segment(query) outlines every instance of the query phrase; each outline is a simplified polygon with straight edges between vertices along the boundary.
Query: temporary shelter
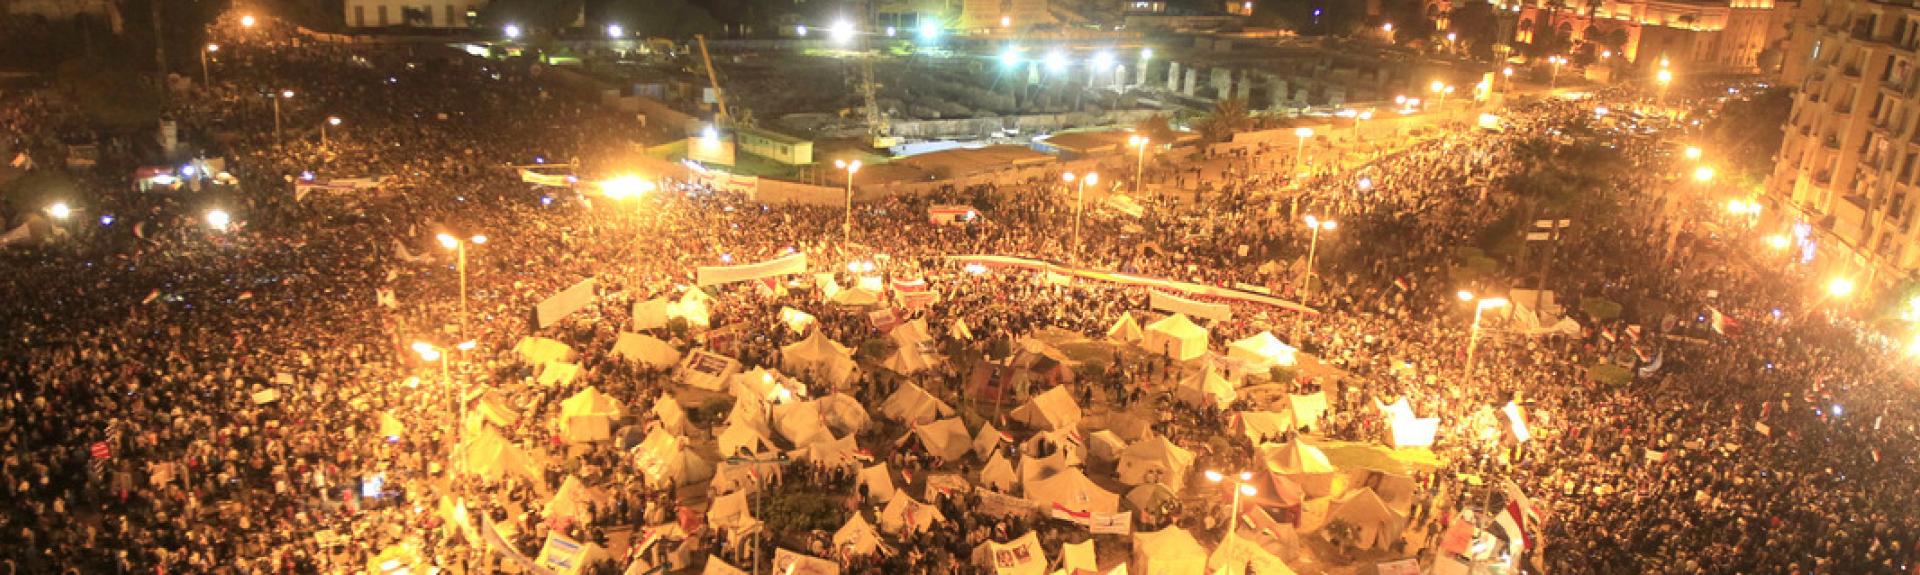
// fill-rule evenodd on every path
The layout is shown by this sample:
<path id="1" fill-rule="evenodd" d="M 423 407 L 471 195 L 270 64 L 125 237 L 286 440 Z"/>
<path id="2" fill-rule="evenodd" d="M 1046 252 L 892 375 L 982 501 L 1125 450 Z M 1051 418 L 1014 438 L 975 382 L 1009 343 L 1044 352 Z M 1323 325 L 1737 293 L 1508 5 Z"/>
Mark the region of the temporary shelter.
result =
<path id="1" fill-rule="evenodd" d="M 1266 441 L 1279 438 L 1289 431 L 1293 431 L 1292 414 L 1289 410 L 1284 412 L 1237 412 L 1238 422 L 1241 432 L 1245 435 L 1256 445 Z"/>
<path id="2" fill-rule="evenodd" d="M 612 499 L 603 491 L 590 488 L 573 476 L 569 475 L 546 505 L 542 514 L 545 518 L 569 518 L 583 524 L 591 518 L 587 511 L 590 504 L 604 513 L 612 513 Z"/>
<path id="3" fill-rule="evenodd" d="M 510 475 L 519 475 L 539 485 L 543 482 L 540 472 L 526 452 L 492 430 L 484 430 L 468 441 L 462 447 L 466 472 L 491 481 L 499 481 Z"/>
<path id="4" fill-rule="evenodd" d="M 987 458 L 996 452 L 1000 443 L 1007 440 L 1006 436 L 989 422 L 983 422 L 980 429 L 974 436 L 972 447 L 976 454 L 983 458 Z"/>
<path id="5" fill-rule="evenodd" d="M 770 420 L 771 415 L 769 404 L 746 396 L 736 400 L 725 420 L 729 425 L 744 426 L 757 432 L 762 436 L 771 437 L 773 433 Z"/>
<path id="6" fill-rule="evenodd" d="M 505 397 L 498 390 L 488 389 L 472 400 L 473 409 L 472 416 L 502 428 L 511 427 L 519 418 L 519 412 L 511 407 Z"/>
<path id="7" fill-rule="evenodd" d="M 902 494 L 891 499 L 878 517 L 880 527 L 891 533 L 908 534 L 926 531 L 936 522 L 943 522 L 947 519 L 934 507 Z"/>
<path id="8" fill-rule="evenodd" d="M 1130 485 L 1156 482 L 1163 483 L 1177 491 L 1183 488 L 1187 473 L 1195 458 L 1192 452 L 1175 444 L 1161 436 L 1154 436 L 1134 443 L 1120 454 L 1117 469 L 1121 482 Z"/>
<path id="9" fill-rule="evenodd" d="M 1106 332 L 1107 339 L 1117 343 L 1136 343 L 1142 341 L 1144 335 L 1141 327 L 1129 312 L 1123 314 Z"/>
<path id="10" fill-rule="evenodd" d="M 1036 433 L 1022 444 L 1022 452 L 1027 453 L 1049 453 L 1049 457 L 1058 457 L 1068 465 L 1083 465 L 1086 459 L 1085 448 L 1077 437 L 1078 432 L 1072 429 L 1064 429 L 1055 431 L 1044 431 Z"/>
<path id="11" fill-rule="evenodd" d="M 1148 352 L 1170 357 L 1175 360 L 1184 361 L 1199 357 L 1206 352 L 1208 344 L 1208 330 L 1195 324 L 1183 314 L 1175 314 L 1149 324 L 1145 330 L 1142 345 Z"/>
<path id="12" fill-rule="evenodd" d="M 1119 496 L 1100 487 L 1087 478 L 1078 468 L 1067 467 L 1048 476 L 1027 478 L 1022 488 L 1026 498 L 1032 501 L 1044 510 L 1059 508 L 1074 512 L 1094 512 L 1111 513 L 1118 510 Z"/>
<path id="13" fill-rule="evenodd" d="M 714 498 L 709 507 L 707 514 L 707 524 L 715 529 L 726 530 L 749 530 L 760 525 L 760 521 L 752 515 L 750 502 L 747 491 L 738 491 L 733 493 Z"/>
<path id="14" fill-rule="evenodd" d="M 1010 414 L 1014 420 L 1037 429 L 1048 430 L 1072 430 L 1081 419 L 1082 411 L 1070 392 L 1064 386 L 1057 386 L 1041 394 L 1034 396 L 1025 404 L 1013 410 Z"/>
<path id="15" fill-rule="evenodd" d="M 861 513 L 854 513 L 842 527 L 834 533 L 832 539 L 835 551 L 852 556 L 874 555 L 881 547 L 881 542 L 873 525 L 867 521 Z"/>
<path id="16" fill-rule="evenodd" d="M 678 435 L 683 435 L 687 432 L 688 421 L 686 412 L 675 398 L 669 395 L 662 398 L 655 402 L 650 412 L 659 419 L 661 425 L 669 432 Z"/>
<path id="17" fill-rule="evenodd" d="M 938 399 L 919 386 L 911 383 L 904 383 L 880 406 L 881 414 L 891 420 L 910 425 L 953 415 L 953 408 Z"/>
<path id="18" fill-rule="evenodd" d="M 711 325 L 709 308 L 708 303 L 711 298 L 699 288 L 694 288 L 688 290 L 679 300 L 667 305 L 667 316 L 671 319 L 681 319 L 686 321 L 688 326 L 704 328 Z"/>
<path id="19" fill-rule="evenodd" d="M 592 387 L 588 387 L 561 402 L 560 427 L 562 438 L 569 443 L 580 443 L 611 440 L 611 422 L 624 417 L 624 409 L 617 400 L 600 392 Z"/>
<path id="20" fill-rule="evenodd" d="M 1334 501 L 1327 522 L 1343 522 L 1354 527 L 1354 546 L 1365 549 L 1388 549 L 1395 540 L 1400 538 L 1407 521 L 1406 517 L 1394 511 L 1371 488 L 1364 487 L 1348 492 Z"/>
<path id="21" fill-rule="evenodd" d="M 853 437 L 849 436 L 827 441 L 821 441 L 805 446 L 800 458 L 821 465 L 839 467 L 857 467 L 859 449 Z"/>
<path id="22" fill-rule="evenodd" d="M 686 355 L 680 374 L 682 381 L 688 385 L 712 391 L 720 391 L 726 388 L 741 367 L 738 361 L 731 357 L 708 350 L 695 350 Z"/>
<path id="23" fill-rule="evenodd" d="M 870 502 L 885 502 L 891 500 L 896 492 L 892 479 L 892 474 L 885 463 L 881 463 L 874 466 L 863 468 L 858 477 L 858 484 L 866 486 L 867 490 L 867 496 Z"/>
<path id="24" fill-rule="evenodd" d="M 1186 404 L 1198 406 L 1215 406 L 1223 409 L 1229 406 L 1237 397 L 1234 384 L 1222 376 L 1217 368 L 1211 363 L 1207 363 L 1202 369 L 1183 378 L 1176 388 L 1176 398 Z"/>
<path id="25" fill-rule="evenodd" d="M 915 426 L 913 432 L 928 453 L 949 462 L 957 461 L 966 455 L 972 446 L 971 436 L 959 418 L 949 418 Z"/>
<path id="26" fill-rule="evenodd" d="M 881 367 L 897 374 L 906 375 L 928 370 L 933 366 L 935 361 L 933 357 L 919 349 L 918 346 L 900 345 L 893 354 L 889 355 L 881 363 Z"/>
<path id="27" fill-rule="evenodd" d="M 711 463 L 697 455 L 685 439 L 656 428 L 633 450 L 635 467 L 641 471 L 650 486 L 659 487 L 686 485 L 710 479 L 715 471 Z"/>
<path id="28" fill-rule="evenodd" d="M 662 328 L 668 325 L 669 309 L 673 302 L 665 297 L 659 297 L 648 300 L 635 302 L 632 309 L 633 330 L 644 330 Z"/>
<path id="29" fill-rule="evenodd" d="M 1019 480 L 1010 462 L 999 453 L 995 451 L 989 458 L 980 475 L 980 482 L 994 490 L 1005 493 L 1010 493 Z"/>
<path id="30" fill-rule="evenodd" d="M 1208 553 L 1190 532 L 1176 527 L 1171 527 L 1155 532 L 1135 532 L 1132 539 L 1133 559 L 1128 573 L 1137 572 L 1141 575 L 1205 575 L 1208 559 Z"/>
<path id="31" fill-rule="evenodd" d="M 1294 575 L 1294 571 L 1279 557 L 1251 539 L 1236 535 L 1224 539 L 1214 551 L 1209 559 L 1207 568 L 1209 573 L 1217 575 Z"/>
<path id="32" fill-rule="evenodd" d="M 856 366 L 849 349 L 828 338 L 817 330 L 805 339 L 783 347 L 781 353 L 781 368 L 791 373 L 808 373 L 823 381 L 836 386 L 843 385 L 849 381 Z"/>
<path id="33" fill-rule="evenodd" d="M 1265 444 L 1260 447 L 1260 456 L 1266 463 L 1268 470 L 1296 483 L 1311 497 L 1325 496 L 1331 493 L 1332 480 L 1336 470 L 1322 451 L 1297 439 L 1285 444 Z"/>
<path id="34" fill-rule="evenodd" d="M 544 364 L 536 380 L 539 384 L 549 386 L 564 386 L 570 384 L 577 376 L 581 367 L 577 364 L 556 361 Z"/>
<path id="35" fill-rule="evenodd" d="M 925 319 L 916 319 L 901 324 L 893 328 L 889 333 L 889 337 L 895 341 L 902 348 L 911 346 L 916 347 L 933 341 Z"/>
<path id="36" fill-rule="evenodd" d="M 783 472 L 782 464 L 769 454 L 759 456 L 759 459 L 729 461 L 724 459 L 716 465 L 713 479 L 708 486 L 715 495 L 729 494 L 737 491 L 756 492 L 764 485 L 778 482 Z"/>
<path id="37" fill-rule="evenodd" d="M 1133 487 L 1126 493 L 1125 500 L 1129 508 L 1145 516 L 1158 516 L 1164 513 L 1168 504 L 1177 500 L 1176 494 L 1163 484 L 1155 483 L 1147 483 Z"/>
<path id="38" fill-rule="evenodd" d="M 539 568 L 555 575 L 578 575 L 586 572 L 587 567 L 609 558 L 609 554 L 607 550 L 591 542 L 582 543 L 563 536 L 556 532 L 551 532 L 533 563 Z"/>
<path id="39" fill-rule="evenodd" d="M 1116 461 L 1121 453 L 1126 449 L 1126 442 L 1111 430 L 1100 430 L 1089 435 L 1088 444 L 1088 451 L 1091 458 L 1096 461 Z"/>
<path id="40" fill-rule="evenodd" d="M 1315 427 L 1324 414 L 1329 410 L 1325 392 L 1314 393 L 1288 396 L 1289 403 L 1292 413 L 1295 427 Z"/>
<path id="41" fill-rule="evenodd" d="M 678 364 L 681 354 L 669 344 L 651 336 L 626 332 L 619 335 L 612 349 L 612 355 L 657 368 L 670 368 Z"/>
<path id="42" fill-rule="evenodd" d="M 808 327 L 814 324 L 817 320 L 812 314 L 790 307 L 783 307 L 779 313 L 780 320 L 789 330 L 796 334 L 805 333 Z"/>
<path id="43" fill-rule="evenodd" d="M 775 370 L 770 370 L 763 367 L 757 367 L 750 371 L 739 373 L 733 377 L 728 391 L 737 398 L 744 400 L 750 399 L 759 402 L 783 403 L 792 400 L 804 391 L 804 387 Z"/>
<path id="44" fill-rule="evenodd" d="M 824 423 L 838 435 L 851 435 L 860 432 L 871 424 L 871 419 L 864 405 L 852 396 L 842 393 L 834 393 L 816 401 L 815 404 Z"/>
<path id="45" fill-rule="evenodd" d="M 1247 370 L 1265 370 L 1275 366 L 1291 366 L 1296 364 L 1296 348 L 1282 342 L 1269 332 L 1264 331 L 1253 336 L 1233 342 L 1228 346 L 1228 357 L 1247 362 Z"/>
<path id="46" fill-rule="evenodd" d="M 563 343 L 554 339 L 528 336 L 521 339 L 514 347 L 514 351 L 527 363 L 533 365 L 542 365 L 552 362 L 562 362 L 569 361 L 573 358 L 574 352 L 570 347 Z"/>
<path id="47" fill-rule="evenodd" d="M 731 422 L 716 439 L 718 452 L 721 457 L 733 457 L 742 453 L 755 454 L 766 452 L 776 448 L 771 440 L 756 430 L 749 426 Z"/>
<path id="48" fill-rule="evenodd" d="M 820 416 L 817 404 L 811 401 L 780 404 L 773 407 L 774 425 L 776 431 L 795 445 L 810 445 L 819 441 L 830 441 L 834 437 Z"/>
<path id="49" fill-rule="evenodd" d="M 881 293 L 863 286 L 841 289 L 827 298 L 832 303 L 847 306 L 870 306 L 879 304 L 882 299 Z"/>

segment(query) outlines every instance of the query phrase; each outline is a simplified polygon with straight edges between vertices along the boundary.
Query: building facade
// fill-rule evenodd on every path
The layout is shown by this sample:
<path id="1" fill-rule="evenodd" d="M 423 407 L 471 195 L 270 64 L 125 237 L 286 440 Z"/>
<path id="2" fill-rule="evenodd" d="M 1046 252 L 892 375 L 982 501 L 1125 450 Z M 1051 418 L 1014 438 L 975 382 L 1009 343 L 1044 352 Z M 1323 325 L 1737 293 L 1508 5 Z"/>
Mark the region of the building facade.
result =
<path id="1" fill-rule="evenodd" d="M 1637 64 L 1665 58 L 1692 71 L 1754 72 L 1776 70 L 1778 58 L 1770 56 L 1786 51 L 1789 25 L 1797 11 L 1799 0 L 1584 0 L 1569 2 L 1558 0 L 1494 0 L 1504 17 L 1516 19 L 1512 41 L 1521 44 L 1546 42 L 1576 50 L 1591 48 L 1594 53 L 1607 53 Z M 1452 0 L 1427 0 L 1426 13 L 1437 21 L 1452 10 Z"/>
<path id="2" fill-rule="evenodd" d="M 1844 262 L 1863 278 L 1886 284 L 1911 277 L 1920 264 L 1920 237 L 1914 233 L 1915 205 L 1920 192 L 1920 95 L 1916 95 L 1916 52 L 1920 50 L 1920 8 L 1866 0 L 1827 0 L 1809 10 L 1804 52 L 1786 55 L 1798 84 L 1780 152 L 1767 191 L 1776 216 L 1787 220 L 1809 255 Z"/>
<path id="3" fill-rule="evenodd" d="M 474 24 L 480 9 L 487 4 L 486 0 L 345 0 L 344 5 L 345 24 L 352 28 L 376 28 L 402 26 L 421 28 L 468 28 Z"/>

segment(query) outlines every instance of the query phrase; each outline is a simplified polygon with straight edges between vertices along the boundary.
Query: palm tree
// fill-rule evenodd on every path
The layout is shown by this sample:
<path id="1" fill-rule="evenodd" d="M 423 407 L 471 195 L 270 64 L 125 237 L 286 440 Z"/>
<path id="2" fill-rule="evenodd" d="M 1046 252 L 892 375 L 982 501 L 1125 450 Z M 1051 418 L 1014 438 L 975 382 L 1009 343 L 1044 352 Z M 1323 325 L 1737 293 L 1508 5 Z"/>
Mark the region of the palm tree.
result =
<path id="1" fill-rule="evenodd" d="M 1249 113 L 1246 100 L 1237 98 L 1220 99 L 1208 114 L 1195 122 L 1195 127 L 1208 141 L 1225 141 L 1235 133 L 1249 129 L 1253 123 L 1253 119 Z"/>

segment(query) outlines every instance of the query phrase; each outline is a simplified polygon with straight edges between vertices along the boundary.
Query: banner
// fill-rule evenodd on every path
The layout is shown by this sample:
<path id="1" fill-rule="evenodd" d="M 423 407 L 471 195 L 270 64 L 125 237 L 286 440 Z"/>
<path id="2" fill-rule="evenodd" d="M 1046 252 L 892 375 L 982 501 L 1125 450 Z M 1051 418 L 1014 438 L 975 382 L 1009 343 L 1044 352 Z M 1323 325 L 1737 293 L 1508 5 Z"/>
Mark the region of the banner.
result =
<path id="1" fill-rule="evenodd" d="M 302 200 L 307 195 L 314 192 L 329 193 L 342 193 L 380 188 L 385 182 L 385 178 L 355 177 L 357 178 L 343 178 L 303 180 L 296 180 L 294 186 L 296 201 Z"/>
<path id="2" fill-rule="evenodd" d="M 1151 305 L 1153 309 L 1185 314 L 1191 317 L 1209 319 L 1217 321 L 1225 321 L 1230 319 L 1232 314 L 1231 307 L 1223 304 L 1212 304 L 1193 300 L 1154 290 L 1151 294 Z"/>
<path id="3" fill-rule="evenodd" d="M 569 571 L 578 569 L 585 558 L 585 549 L 581 544 L 557 533 L 551 532 L 536 561 L 542 567 L 558 571 Z"/>
<path id="4" fill-rule="evenodd" d="M 804 274 L 807 268 L 807 259 L 805 253 L 797 253 L 783 257 L 756 263 L 734 266 L 704 266 L 697 268 L 697 285 L 701 287 L 795 274 Z"/>
<path id="5" fill-rule="evenodd" d="M 544 174 L 523 168 L 518 171 L 523 182 L 552 187 L 571 187 L 577 178 L 570 175 L 556 175 Z"/>
<path id="6" fill-rule="evenodd" d="M 1291 301 L 1237 289 L 1103 271 L 1075 268 L 1040 260 L 1002 256 L 980 255 L 947 256 L 948 261 L 965 266 L 977 266 L 981 270 L 993 267 L 1011 267 L 1039 271 L 1051 271 L 1091 280 L 1139 287 L 1154 288 L 1188 294 L 1228 299 L 1246 303 L 1262 304 L 1290 311 L 1312 314 L 1318 314 L 1317 310 Z"/>
<path id="7" fill-rule="evenodd" d="M 545 328 L 592 302 L 595 297 L 596 279 L 588 278 L 537 304 L 535 311 L 535 323 L 538 328 Z"/>
<path id="8" fill-rule="evenodd" d="M 937 225 L 949 225 L 964 224 L 974 221 L 978 216 L 978 212 L 970 206 L 962 205 L 933 205 L 928 208 L 928 215 L 929 223 Z"/>
<path id="9" fill-rule="evenodd" d="M 839 565 L 831 561 L 798 553 L 781 548 L 777 550 L 772 565 L 772 572 L 782 575 L 839 575 L 840 571 Z"/>
<path id="10" fill-rule="evenodd" d="M 1131 535 L 1132 511 L 1115 513 L 1091 512 L 1086 524 L 1092 534 Z"/>
<path id="11" fill-rule="evenodd" d="M 999 517 L 1031 514 L 1034 509 L 1034 504 L 1028 500 L 982 489 L 975 492 L 982 498 L 978 509 L 983 514 Z"/>
<path id="12" fill-rule="evenodd" d="M 1046 574 L 1047 560 L 1034 533 L 1030 532 L 1020 538 L 1008 543 L 989 542 L 993 565 L 998 575 L 1042 575 Z"/>
<path id="13" fill-rule="evenodd" d="M 704 172 L 695 172 L 690 175 L 690 182 L 706 186 L 715 190 L 744 194 L 750 196 L 757 192 L 759 178 L 755 176 L 745 176 L 727 173 L 716 170 L 712 170 Z"/>

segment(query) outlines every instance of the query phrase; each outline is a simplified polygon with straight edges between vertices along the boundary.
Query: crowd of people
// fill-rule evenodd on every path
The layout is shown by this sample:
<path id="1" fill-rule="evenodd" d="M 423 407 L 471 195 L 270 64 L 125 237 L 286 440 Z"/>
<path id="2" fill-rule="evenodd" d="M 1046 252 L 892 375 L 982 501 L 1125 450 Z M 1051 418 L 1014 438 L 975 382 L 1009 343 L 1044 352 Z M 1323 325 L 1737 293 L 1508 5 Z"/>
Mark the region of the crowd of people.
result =
<path id="1" fill-rule="evenodd" d="M 468 573 L 507 561 L 446 527 L 445 501 L 513 530 L 509 545 L 533 557 L 550 532 L 611 547 L 663 523 L 695 525 L 675 549 L 613 558 L 595 569 L 618 573 L 637 561 L 690 569 L 710 555 L 744 567 L 764 563 L 776 547 L 838 557 L 816 533 L 778 533 L 748 542 L 685 520 L 714 499 L 705 486 L 662 487 L 632 466 L 627 439 L 567 446 L 552 425 L 562 399 L 590 386 L 627 405 L 636 430 L 661 425 L 646 407 L 685 391 L 673 370 L 638 365 L 609 354 L 637 302 L 686 294 L 696 267 L 763 261 L 797 252 L 850 286 L 849 262 L 876 263 L 887 280 L 924 279 L 940 300 L 907 312 L 933 326 L 968 325 L 971 337 L 935 329 L 949 360 L 919 374 L 892 374 L 868 361 L 844 387 L 809 378 L 809 397 L 846 391 L 871 409 L 910 382 L 959 407 L 973 367 L 1048 329 L 1101 338 L 1119 316 L 1149 308 L 1148 290 L 1006 269 L 980 273 L 944 259 L 967 254 L 1018 256 L 1208 285 L 1250 286 L 1315 307 L 1313 315 L 1235 301 L 1233 318 L 1210 325 L 1213 346 L 1267 330 L 1337 370 L 1279 382 L 1288 392 L 1328 391 L 1331 415 L 1312 432 L 1322 439 L 1377 441 L 1385 421 L 1373 405 L 1397 399 L 1444 423 L 1433 448 L 1444 466 L 1416 471 L 1428 534 L 1465 509 L 1496 513 L 1491 486 L 1510 479 L 1542 504 L 1550 517 L 1530 556 L 1553 573 L 1909 573 L 1920 537 L 1911 473 L 1914 405 L 1899 357 L 1831 307 L 1815 307 L 1777 261 L 1750 261 L 1692 229 L 1679 261 L 1658 264 L 1669 230 L 1636 215 L 1659 211 L 1674 167 L 1657 142 L 1607 131 L 1591 118 L 1594 101 L 1534 100 L 1503 111 L 1503 133 L 1446 131 L 1350 172 L 1324 174 L 1291 190 L 1258 173 L 1212 183 L 1197 203 L 1143 197 L 1144 216 L 1094 213 L 1077 239 L 1057 178 L 883 199 L 854 207 L 852 243 L 842 242 L 840 208 L 774 205 L 676 180 L 637 200 L 523 182 L 514 165 L 552 165 L 588 180 L 630 165 L 636 120 L 560 94 L 534 64 L 419 46 L 286 45 L 239 37 L 223 43 L 215 83 L 177 93 L 169 110 L 184 139 L 223 159 L 239 184 L 198 193 L 136 191 L 123 178 L 140 164 L 113 152 L 82 177 L 87 195 L 69 240 L 8 254 L 2 373 L 0 557 L 11 572 L 333 572 L 357 570 L 390 544 L 417 540 L 431 562 Z M 1630 168 L 1563 211 L 1580 219 L 1554 246 L 1560 264 L 1547 282 L 1564 303 L 1591 297 L 1634 303 L 1622 319 L 1592 318 L 1569 302 L 1580 333 L 1530 336 L 1516 324 L 1475 331 L 1456 291 L 1499 293 L 1533 270 L 1514 255 L 1493 275 L 1463 274 L 1458 248 L 1480 244 L 1494 224 L 1543 207 L 1498 185 L 1535 160 L 1534 146 L 1605 141 Z M 1189 367 L 1137 348 L 1068 384 L 1089 412 L 1150 414 L 1153 430 L 1202 454 L 1200 468 L 1256 469 L 1257 446 L 1227 431 L 1236 410 L 1168 400 L 1165 392 Z M 989 516 L 975 494 L 927 491 L 926 499 L 956 526 L 890 538 L 895 554 L 842 560 L 854 572 L 976 573 L 992 569 L 973 560 L 978 545 L 1038 533 L 1050 558 L 1087 530 L 1041 516 Z M 866 309 L 824 305 L 802 285 L 747 283 L 707 289 L 712 327 L 733 333 L 724 349 L 747 366 L 778 366 L 782 347 L 805 336 L 783 326 L 782 307 L 806 308 L 821 334 L 856 347 L 877 337 Z M 494 481 L 449 472 L 467 426 L 453 419 L 477 392 L 500 398 L 523 416 L 480 425 L 544 456 L 537 476 Z M 6 93 L 0 136 L 35 158 L 54 158 L 74 112 L 34 93 Z M 882 421 L 857 433 L 858 444 L 897 470 L 979 472 L 979 460 L 945 461 L 895 441 L 908 427 Z M 854 512 L 864 506 L 847 467 L 793 464 L 773 491 L 827 495 Z M 565 342 L 578 354 L 579 375 L 559 387 L 530 384 L 539 370 L 512 350 L 529 333 Z M 586 522 L 543 519 L 541 505 L 566 476 L 613 494 Z M 529 326 L 534 304 L 588 277 L 598 281 L 596 301 L 552 327 Z M 1534 438 L 1519 445 L 1488 434 L 1493 409 L 1512 399 L 1534 413 Z M 1226 506 L 1204 497 L 1161 521 L 1213 532 Z M 379 190 L 293 192 L 298 181 L 384 177 Z M 980 219 L 957 227 L 928 224 L 927 206 L 959 203 L 977 208 Z M 1625 355 L 1644 355 L 1631 382 L 1602 384 L 1590 372 Z M 683 326 L 649 331 L 682 351 L 719 343 Z M 1308 267 L 1307 214 L 1340 221 Z M 1708 306 L 1740 321 L 1722 337 L 1694 338 Z M 445 364 L 423 361 L 409 348 L 417 340 L 448 350 Z M 463 266 L 435 238 L 470 238 Z M 224 230 L 205 221 L 214 208 L 234 214 Z M 1412 540 L 1396 550 L 1431 558 L 1431 547 Z M 1474 372 L 1466 374 L 1468 339 L 1478 338 Z M 1155 172 L 1174 174 L 1178 154 L 1167 153 Z M 995 424 L 1021 438 L 1033 432 L 1000 418 Z"/>

